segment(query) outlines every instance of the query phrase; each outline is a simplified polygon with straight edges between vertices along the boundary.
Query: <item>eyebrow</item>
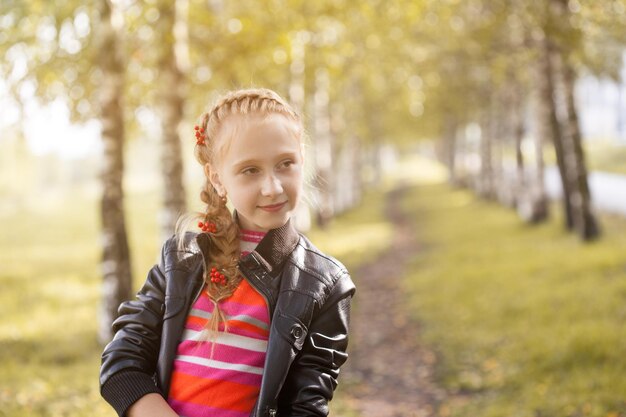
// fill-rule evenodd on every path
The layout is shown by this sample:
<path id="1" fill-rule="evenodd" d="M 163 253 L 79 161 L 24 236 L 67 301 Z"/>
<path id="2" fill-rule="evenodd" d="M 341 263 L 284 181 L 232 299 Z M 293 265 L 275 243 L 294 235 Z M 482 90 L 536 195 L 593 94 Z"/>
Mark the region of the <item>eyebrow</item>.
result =
<path id="1" fill-rule="evenodd" d="M 257 163 L 261 160 L 255 159 L 244 159 L 246 160 L 241 160 L 234 163 L 233 166 L 238 168 L 246 165 L 251 164 Z M 278 159 L 276 160 L 281 159 L 288 157 L 293 158 L 297 157 L 297 153 L 293 152 L 286 152 L 280 154 L 275 158 Z"/>

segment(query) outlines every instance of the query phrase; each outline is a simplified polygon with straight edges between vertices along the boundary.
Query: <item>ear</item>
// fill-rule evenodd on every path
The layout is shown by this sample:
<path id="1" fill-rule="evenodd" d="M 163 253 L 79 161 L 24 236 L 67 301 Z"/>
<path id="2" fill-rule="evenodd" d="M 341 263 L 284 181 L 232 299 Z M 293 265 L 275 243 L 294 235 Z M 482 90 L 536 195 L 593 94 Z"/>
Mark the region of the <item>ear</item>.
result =
<path id="1" fill-rule="evenodd" d="M 209 180 L 213 186 L 218 192 L 218 194 L 223 195 L 225 194 L 225 190 L 220 178 L 217 170 L 208 163 L 204 165 L 204 171 L 206 176 Z"/>

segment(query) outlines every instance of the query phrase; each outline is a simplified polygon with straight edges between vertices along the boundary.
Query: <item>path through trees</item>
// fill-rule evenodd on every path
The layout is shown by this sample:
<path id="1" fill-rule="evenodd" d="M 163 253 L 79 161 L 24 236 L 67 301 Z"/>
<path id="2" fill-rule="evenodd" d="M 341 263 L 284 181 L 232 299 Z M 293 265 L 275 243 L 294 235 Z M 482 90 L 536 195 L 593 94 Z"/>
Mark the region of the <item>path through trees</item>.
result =
<path id="1" fill-rule="evenodd" d="M 349 386 L 345 391 L 352 407 L 359 411 L 361 417 L 426 417 L 436 415 L 437 405 L 443 398 L 444 392 L 433 383 L 433 370 L 436 358 L 433 352 L 420 344 L 419 326 L 407 316 L 403 303 L 401 280 L 407 264 L 419 247 L 410 219 L 401 209 L 402 197 L 408 187 L 401 185 L 387 194 L 386 216 L 394 223 L 394 238 L 390 248 L 376 259 L 352 272 L 357 281 L 357 292 L 351 322 L 350 358 L 342 375 L 343 382 Z"/>

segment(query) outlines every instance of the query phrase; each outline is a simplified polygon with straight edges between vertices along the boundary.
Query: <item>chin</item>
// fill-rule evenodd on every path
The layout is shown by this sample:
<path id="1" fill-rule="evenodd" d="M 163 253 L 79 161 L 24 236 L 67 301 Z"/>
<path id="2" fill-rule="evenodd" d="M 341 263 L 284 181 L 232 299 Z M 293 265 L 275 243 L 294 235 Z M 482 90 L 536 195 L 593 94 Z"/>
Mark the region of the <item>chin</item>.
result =
<path id="1" fill-rule="evenodd" d="M 273 229 L 275 229 L 283 226 L 289 220 L 290 216 L 281 216 L 281 218 L 275 220 L 264 222 L 259 223 L 260 226 L 268 230 Z"/>

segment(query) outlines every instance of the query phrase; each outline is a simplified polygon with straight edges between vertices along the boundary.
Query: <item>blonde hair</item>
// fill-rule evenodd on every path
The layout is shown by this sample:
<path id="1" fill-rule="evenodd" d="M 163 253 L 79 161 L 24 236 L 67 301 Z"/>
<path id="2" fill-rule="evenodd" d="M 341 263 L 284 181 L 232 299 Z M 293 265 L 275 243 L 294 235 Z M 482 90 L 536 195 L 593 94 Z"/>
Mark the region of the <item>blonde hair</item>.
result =
<path id="1" fill-rule="evenodd" d="M 204 266 L 204 279 L 209 297 L 214 305 L 213 313 L 204 330 L 215 336 L 220 324 L 227 321 L 218 303 L 233 294 L 242 279 L 238 266 L 240 255 L 240 231 L 239 226 L 226 206 L 225 200 L 221 198 L 209 179 L 205 171 L 205 182 L 199 197 L 206 205 L 205 213 L 191 213 L 180 218 L 176 226 L 177 243 L 180 250 L 184 248 L 184 236 L 198 221 L 215 223 L 217 231 L 208 235 L 210 239 L 210 250 Z M 214 167 L 221 152 L 221 148 L 228 145 L 228 140 L 220 135 L 225 121 L 233 116 L 240 116 L 244 120 L 248 117 L 279 114 L 294 122 L 296 129 L 295 134 L 302 145 L 303 125 L 300 117 L 292 107 L 274 91 L 267 89 L 243 89 L 230 92 L 221 97 L 208 112 L 202 114 L 198 125 L 202 140 L 197 142 L 194 153 L 197 160 L 204 168 L 208 164 Z M 214 267 L 226 277 L 227 285 L 222 285 L 211 282 L 210 270 Z M 229 140 L 235 139 L 237 135 L 228 135 Z"/>

